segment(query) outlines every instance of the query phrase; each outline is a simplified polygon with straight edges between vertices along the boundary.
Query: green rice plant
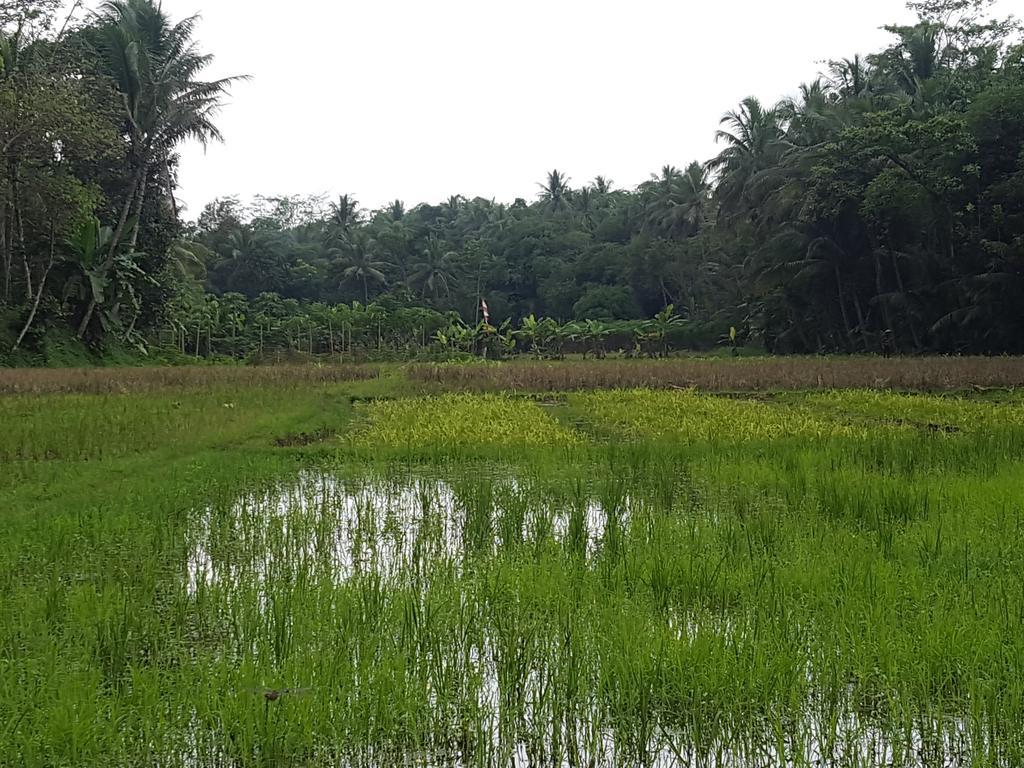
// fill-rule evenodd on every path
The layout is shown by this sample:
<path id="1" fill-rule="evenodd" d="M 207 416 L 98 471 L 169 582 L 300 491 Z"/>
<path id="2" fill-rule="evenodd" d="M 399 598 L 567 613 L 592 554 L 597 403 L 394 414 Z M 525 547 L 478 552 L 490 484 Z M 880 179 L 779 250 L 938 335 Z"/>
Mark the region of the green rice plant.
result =
<path id="1" fill-rule="evenodd" d="M 400 386 L 376 381 L 301 388 L 264 384 L 196 393 L 180 422 L 160 415 L 166 392 L 106 397 L 47 395 L 11 403 L 42 431 L 0 434 L 0 446 L 29 445 L 0 485 L 0 761 L 25 766 L 532 765 L 1019 765 L 1024 759 L 1019 723 L 1024 704 L 1024 456 L 1015 400 L 829 393 L 753 400 L 675 391 L 600 392 L 536 401 L 507 396 L 404 397 Z M 310 443 L 276 439 L 322 428 L 331 433 Z M 392 397 L 355 406 L 367 393 Z"/>
<path id="2" fill-rule="evenodd" d="M 674 391 L 635 390 L 627 392 L 597 392 L 574 395 L 570 403 L 598 429 L 633 440 L 683 440 L 697 442 L 719 440 L 732 442 L 769 441 L 787 438 L 820 439 L 828 437 L 866 438 L 872 433 L 869 428 L 813 413 L 803 409 L 782 406 L 767 402 L 703 395 L 693 391 Z"/>
<path id="3" fill-rule="evenodd" d="M 353 443 L 358 447 L 419 449 L 493 447 L 559 448 L 580 444 L 582 438 L 556 421 L 531 402 L 507 396 L 442 395 L 444 396 L 384 401 L 371 404 L 367 410 L 368 424 L 353 436 Z"/>

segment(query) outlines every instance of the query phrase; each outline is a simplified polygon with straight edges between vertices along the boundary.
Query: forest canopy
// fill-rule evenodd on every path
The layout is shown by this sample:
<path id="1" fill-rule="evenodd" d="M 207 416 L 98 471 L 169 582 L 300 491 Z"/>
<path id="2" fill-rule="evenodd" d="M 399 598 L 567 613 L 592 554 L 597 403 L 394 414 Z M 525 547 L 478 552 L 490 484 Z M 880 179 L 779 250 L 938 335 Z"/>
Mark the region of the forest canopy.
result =
<path id="1" fill-rule="evenodd" d="M 151 0 L 109 0 L 79 21 L 64 19 L 57 0 L 0 0 L 0 364 L 46 363 L 56 345 L 80 345 L 100 357 L 120 348 L 144 354 L 168 347 L 188 355 L 256 355 L 275 350 L 362 355 L 560 353 L 569 343 L 601 355 L 610 346 L 652 353 L 739 343 L 777 353 L 1024 353 L 1024 39 L 1015 21 L 990 18 L 986 0 L 932 0 L 911 3 L 917 23 L 888 27 L 890 45 L 867 55 L 841 51 L 791 98 L 773 104 L 751 97 L 727 111 L 717 129 L 719 154 L 678 167 L 667 164 L 635 189 L 618 188 L 611 179 L 574 180 L 557 170 L 541 173 L 535 197 L 507 202 L 454 195 L 441 202 L 364 209 L 356 195 L 216 199 L 192 222 L 183 221 L 175 196 L 179 146 L 186 141 L 219 141 L 216 117 L 235 79 L 203 79 L 215 53 L 197 48 L 198 17 L 174 20 Z"/>

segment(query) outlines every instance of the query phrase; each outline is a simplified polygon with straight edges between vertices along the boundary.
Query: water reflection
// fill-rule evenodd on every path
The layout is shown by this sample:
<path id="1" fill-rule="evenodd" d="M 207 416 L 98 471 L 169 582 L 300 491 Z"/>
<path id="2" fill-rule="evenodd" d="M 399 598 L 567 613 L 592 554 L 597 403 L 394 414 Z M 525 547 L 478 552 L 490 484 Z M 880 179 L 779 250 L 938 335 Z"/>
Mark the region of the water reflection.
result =
<path id="1" fill-rule="evenodd" d="M 632 503 L 628 497 L 615 502 L 611 514 L 597 499 L 582 497 L 568 506 L 555 502 L 539 503 L 522 480 L 472 481 L 455 487 L 443 479 L 419 477 L 396 479 L 354 479 L 316 472 L 302 472 L 292 484 L 244 496 L 228 508 L 208 507 L 198 515 L 189 533 L 186 584 L 189 595 L 215 586 L 261 586 L 274 574 L 285 576 L 299 572 L 343 582 L 357 576 L 376 575 L 386 582 L 448 564 L 458 567 L 469 555 L 490 554 L 502 547 L 550 541 L 575 548 L 593 559 L 610 536 L 622 535 L 629 523 Z"/>
<path id="2" fill-rule="evenodd" d="M 787 713 L 756 713 L 735 722 L 737 708 L 723 704 L 720 714 L 701 700 L 691 712 L 678 701 L 652 702 L 641 719 L 637 701 L 614 701 L 619 683 L 629 696 L 664 690 L 649 680 L 619 680 L 644 671 L 626 667 L 609 676 L 608 650 L 564 648 L 543 635 L 529 641 L 547 644 L 530 648 L 521 645 L 526 634 L 515 627 L 501 627 L 482 615 L 463 622 L 480 629 L 476 636 L 453 641 L 453 653 L 435 648 L 409 650 L 410 678 L 421 684 L 430 702 L 430 737 L 439 743 L 408 752 L 381 753 L 380 747 L 325 746 L 323 766 L 619 766 L 750 768 L 754 766 L 956 766 L 969 764 L 971 753 L 990 754 L 990 745 L 977 743 L 979 729 L 956 719 L 912 718 L 896 730 L 875 724 L 872 715 L 857 710 L 855 690 L 819 701 L 813 671 L 797 667 L 808 700 L 789 704 Z M 190 599 L 255 605 L 258 612 L 267 612 L 273 590 L 280 585 L 321 584 L 329 588 L 359 579 L 376 579 L 383 587 L 424 587 L 436 574 L 461 575 L 475 560 L 526 547 L 556 546 L 590 564 L 612 552 L 649 513 L 647 500 L 613 492 L 600 497 L 582 489 L 554 496 L 528 478 L 353 477 L 306 471 L 289 484 L 244 496 L 231 505 L 202 509 L 189 532 L 185 585 Z M 666 636 L 676 643 L 720 642 L 729 648 L 741 646 L 752 628 L 725 612 L 699 611 L 663 610 Z M 241 765 L 247 760 L 230 760 L 219 722 L 194 723 L 186 765 Z M 362 679 L 345 694 L 314 683 L 309 696 L 282 705 L 335 712 L 359 705 Z M 368 685 L 374 685 L 373 667 L 359 667 Z M 251 692 L 241 694 L 259 707 L 279 706 L 257 702 Z M 303 764 L 321 765 L 308 755 Z"/>

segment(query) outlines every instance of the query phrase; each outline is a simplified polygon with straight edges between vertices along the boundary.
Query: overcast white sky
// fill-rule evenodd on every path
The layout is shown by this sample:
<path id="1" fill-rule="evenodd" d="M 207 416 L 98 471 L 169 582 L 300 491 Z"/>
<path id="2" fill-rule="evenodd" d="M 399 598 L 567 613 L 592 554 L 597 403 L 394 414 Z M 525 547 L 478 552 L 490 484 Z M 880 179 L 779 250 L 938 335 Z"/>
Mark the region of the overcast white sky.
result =
<path id="1" fill-rule="evenodd" d="M 532 199 L 545 172 L 558 167 L 579 185 L 602 173 L 621 187 L 633 187 L 665 164 L 682 165 L 714 154 L 713 134 L 721 114 L 749 94 L 773 102 L 815 77 L 825 59 L 875 50 L 889 39 L 880 25 L 909 18 L 901 0 L 738 0 L 711 2 L 696 0 L 382 0 L 163 0 L 164 8 L 176 18 L 200 11 L 199 42 L 218 59 L 208 75 L 250 74 L 254 80 L 237 85 L 219 121 L 227 142 L 208 149 L 189 145 L 182 151 L 181 194 L 193 218 L 210 199 L 231 194 L 352 193 L 369 209 L 397 197 L 409 204 L 439 201 L 453 195 Z"/>

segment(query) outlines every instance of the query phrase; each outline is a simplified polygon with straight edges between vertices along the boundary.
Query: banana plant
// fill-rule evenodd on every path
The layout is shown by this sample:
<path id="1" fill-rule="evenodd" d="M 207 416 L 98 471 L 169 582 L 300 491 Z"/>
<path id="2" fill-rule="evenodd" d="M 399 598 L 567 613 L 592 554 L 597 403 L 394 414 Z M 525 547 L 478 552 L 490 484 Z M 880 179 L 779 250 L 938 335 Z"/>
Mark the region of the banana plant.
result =
<path id="1" fill-rule="evenodd" d="M 555 348 L 560 350 L 561 344 L 564 340 L 561 327 L 553 319 L 549 318 L 539 320 L 532 314 L 522 320 L 520 327 L 516 332 L 517 336 L 529 345 L 537 359 L 550 355 Z"/>
<path id="2" fill-rule="evenodd" d="M 84 222 L 66 243 L 69 256 L 64 260 L 74 268 L 64 287 L 64 301 L 75 300 L 86 306 L 78 328 L 78 337 L 84 339 L 93 320 L 97 320 L 105 332 L 123 330 L 125 326 L 122 312 L 126 307 L 132 313 L 130 323 L 124 335 L 126 340 L 135 341 L 134 320 L 141 309 L 141 299 L 136 287 L 151 280 L 137 263 L 142 254 L 118 247 L 110 251 L 114 231 L 109 227 L 102 226 L 98 218 L 92 217 Z"/>
<path id="3" fill-rule="evenodd" d="M 506 319 L 498 329 L 498 340 L 503 356 L 510 357 L 515 354 L 517 346 L 517 339 L 512 327 L 511 319 Z"/>
<path id="4" fill-rule="evenodd" d="M 468 354 L 474 349 L 478 334 L 478 328 L 469 326 L 461 321 L 451 323 L 446 329 L 438 331 L 434 336 L 435 341 L 450 353 L 461 353 Z"/>
<path id="5" fill-rule="evenodd" d="M 516 346 L 516 339 L 510 319 L 506 319 L 497 327 L 482 321 L 475 330 L 476 336 L 476 346 L 483 357 L 488 358 L 492 356 L 492 350 L 495 356 L 504 356 L 514 354 Z"/>
<path id="6" fill-rule="evenodd" d="M 671 331 L 681 326 L 685 321 L 676 313 L 674 305 L 670 304 L 650 320 L 643 324 L 642 331 L 645 340 L 650 343 L 659 356 L 667 356 L 668 350 L 668 337 Z"/>
<path id="7" fill-rule="evenodd" d="M 595 320 L 588 320 L 583 323 L 584 357 L 585 359 L 588 347 L 595 358 L 602 359 L 606 357 L 605 342 L 611 335 L 613 331 L 613 327 L 603 322 Z"/>

